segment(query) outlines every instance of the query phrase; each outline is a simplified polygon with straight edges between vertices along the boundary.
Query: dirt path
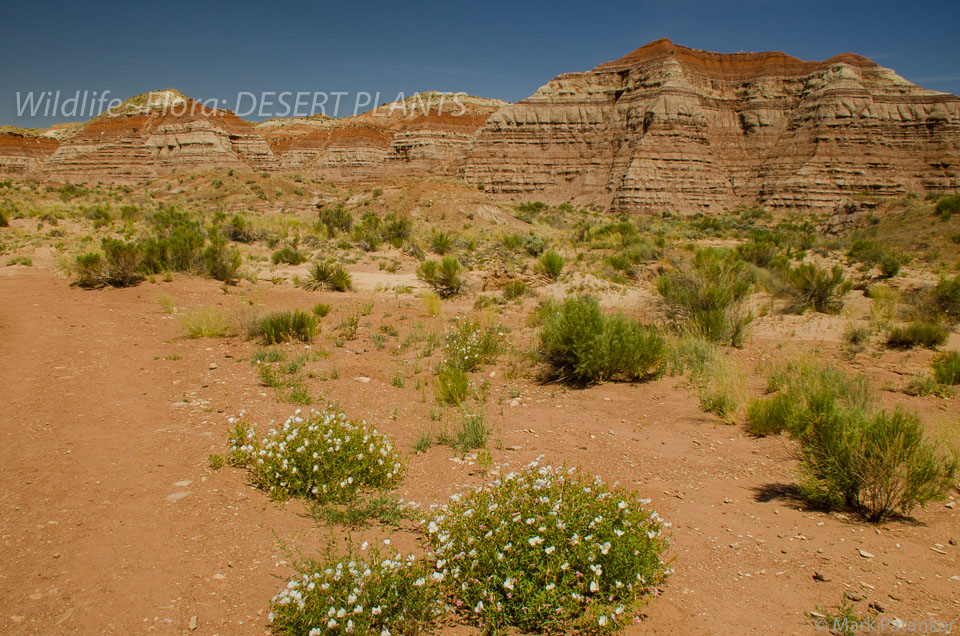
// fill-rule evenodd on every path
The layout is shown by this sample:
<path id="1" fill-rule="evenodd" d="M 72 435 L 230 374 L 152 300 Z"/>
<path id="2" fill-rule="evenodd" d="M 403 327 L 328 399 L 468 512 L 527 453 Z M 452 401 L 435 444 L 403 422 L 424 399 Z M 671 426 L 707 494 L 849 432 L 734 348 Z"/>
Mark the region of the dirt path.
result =
<path id="1" fill-rule="evenodd" d="M 222 446 L 222 415 L 216 427 L 202 422 L 178 397 L 206 381 L 203 367 L 184 371 L 157 362 L 171 351 L 163 342 L 175 335 L 173 323 L 160 320 L 154 292 L 138 290 L 83 292 L 34 269 L 0 277 L 0 384 L 4 397 L 0 402 L 0 508 L 3 512 L 0 533 L 0 630 L 21 633 L 131 633 L 154 630 L 183 631 L 195 615 L 204 633 L 261 632 L 265 602 L 278 590 L 289 570 L 282 565 L 273 532 L 316 533 L 311 522 L 269 505 L 241 483 L 218 489 L 208 478 L 207 450 L 213 441 Z"/>
<path id="2" fill-rule="evenodd" d="M 310 549 L 324 546 L 327 534 L 295 504 L 277 507 L 245 483 L 241 470 L 211 471 L 207 454 L 223 451 L 227 416 L 249 407 L 257 423 L 286 416 L 294 410 L 259 386 L 249 363 L 241 361 L 256 345 L 235 339 L 189 341 L 155 300 L 159 291 L 169 292 L 185 305 L 228 303 L 215 282 L 190 279 L 123 290 L 81 291 L 41 269 L 0 269 L 0 594 L 0 634 L 138 633 L 259 634 L 265 630 L 267 605 L 291 572 L 277 539 Z M 960 567 L 958 511 L 935 502 L 916 521 L 872 527 L 844 516 L 810 511 L 779 487 L 793 482 L 795 465 L 782 439 L 755 439 L 700 412 L 694 395 L 671 378 L 642 385 L 608 384 L 577 392 L 518 380 L 508 385 L 501 367 L 493 384 L 492 407 L 499 400 L 493 461 L 518 466 L 542 454 L 554 463 L 565 461 L 642 492 L 673 525 L 675 570 L 662 596 L 646 607 L 647 619 L 626 633 L 815 633 L 804 613 L 818 606 L 835 606 L 845 592 L 880 605 L 888 618 L 952 620 L 960 617 Z M 409 472 L 397 495 L 426 504 L 483 480 L 471 462 L 458 462 L 445 446 L 414 456 L 410 450 L 432 407 L 413 386 L 391 387 L 391 375 L 403 361 L 361 339 L 331 350 L 324 364 L 338 366 L 342 379 L 310 387 L 391 435 L 408 458 Z M 255 291 L 270 305 L 310 307 L 317 297 L 288 287 L 260 284 Z M 392 312 L 417 314 L 418 304 L 387 295 L 376 300 L 370 332 Z M 737 356 L 742 368 L 751 369 L 778 344 L 759 336 Z M 510 307 L 502 318 L 520 325 L 524 314 Z"/>

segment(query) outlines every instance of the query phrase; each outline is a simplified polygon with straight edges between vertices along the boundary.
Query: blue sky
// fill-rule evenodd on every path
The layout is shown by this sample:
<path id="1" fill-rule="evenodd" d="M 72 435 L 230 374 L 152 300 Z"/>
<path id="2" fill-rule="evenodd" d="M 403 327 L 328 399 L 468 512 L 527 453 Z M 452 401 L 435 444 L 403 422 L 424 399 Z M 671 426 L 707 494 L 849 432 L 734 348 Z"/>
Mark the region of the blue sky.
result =
<path id="1" fill-rule="evenodd" d="M 124 98 L 153 89 L 174 87 L 196 98 L 215 98 L 232 108 L 239 92 L 344 92 L 351 107 L 358 92 L 381 93 L 381 103 L 403 93 L 431 90 L 456 91 L 513 101 L 524 98 L 559 73 L 586 69 L 621 56 L 650 41 L 666 36 L 681 45 L 723 52 L 777 50 L 805 59 L 823 59 L 845 51 L 860 53 L 927 88 L 960 94 L 959 0 L 933 0 L 924 3 L 767 0 L 714 1 L 676 0 L 589 3 L 558 0 L 548 3 L 504 2 L 269 3 L 238 0 L 232 3 L 167 1 L 159 3 L 6 2 L 1 14 L 6 32 L 0 43 L 0 123 L 39 127 L 80 117 L 17 116 L 17 92 L 23 100 L 29 91 L 60 91 L 64 100 L 76 91 L 110 91 L 109 97 Z"/>

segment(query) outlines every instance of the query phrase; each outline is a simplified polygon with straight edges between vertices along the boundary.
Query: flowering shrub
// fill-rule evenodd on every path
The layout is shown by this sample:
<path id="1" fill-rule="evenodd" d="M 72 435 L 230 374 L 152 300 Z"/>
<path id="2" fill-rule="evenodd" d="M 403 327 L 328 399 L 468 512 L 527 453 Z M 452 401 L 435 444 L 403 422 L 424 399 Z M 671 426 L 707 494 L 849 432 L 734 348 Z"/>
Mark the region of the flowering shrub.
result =
<path id="1" fill-rule="evenodd" d="M 258 439 L 254 429 L 244 421 L 236 422 L 231 434 L 231 463 L 245 465 L 250 469 L 255 483 L 269 492 L 272 497 L 281 500 L 294 496 L 301 496 L 323 502 L 347 502 L 364 489 L 393 487 L 401 481 L 403 470 L 399 455 L 386 436 L 366 426 L 364 422 L 355 423 L 339 410 L 329 407 L 323 412 L 312 411 L 305 419 L 299 409 L 281 427 L 271 427 L 266 435 Z"/>
<path id="2" fill-rule="evenodd" d="M 504 334 L 502 326 L 492 325 L 484 329 L 476 322 L 458 315 L 455 320 L 458 327 L 446 334 L 444 345 L 444 365 L 468 372 L 473 371 L 485 364 L 490 364 L 495 362 L 503 347 L 503 338 Z"/>
<path id="3" fill-rule="evenodd" d="M 313 635 L 335 633 L 378 634 L 418 634 L 424 625 L 436 619 L 442 612 L 440 585 L 443 575 L 435 571 L 427 561 L 417 559 L 414 555 L 385 557 L 375 548 L 361 555 L 352 548 L 348 554 L 338 557 L 332 552 L 327 553 L 322 561 L 309 561 L 298 566 L 298 572 L 272 601 L 270 620 L 275 634 Z"/>
<path id="4" fill-rule="evenodd" d="M 655 589 L 671 571 L 661 555 L 668 545 L 662 530 L 669 525 L 634 494 L 581 476 L 575 470 L 540 466 L 535 461 L 518 474 L 513 473 L 433 511 L 426 529 L 439 574 L 445 577 L 461 610 L 488 631 L 497 631 L 511 625 L 525 631 L 557 631 L 574 630 L 609 632 L 622 627 L 645 594 Z"/>

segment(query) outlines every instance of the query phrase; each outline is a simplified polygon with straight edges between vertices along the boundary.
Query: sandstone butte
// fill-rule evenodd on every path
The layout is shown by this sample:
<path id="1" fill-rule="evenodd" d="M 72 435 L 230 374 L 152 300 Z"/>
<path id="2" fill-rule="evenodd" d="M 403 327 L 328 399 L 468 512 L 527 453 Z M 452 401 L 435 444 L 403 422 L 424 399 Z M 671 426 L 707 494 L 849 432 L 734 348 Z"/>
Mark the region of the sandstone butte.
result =
<path id="1" fill-rule="evenodd" d="M 0 128 L 0 176 L 76 182 L 133 183 L 166 174 L 224 167 L 297 174 L 331 181 L 360 182 L 410 176 L 445 176 L 484 186 L 487 192 L 509 199 L 601 204 L 617 210 L 707 212 L 744 205 L 826 211 L 860 191 L 882 196 L 957 190 L 960 185 L 960 97 L 923 89 L 857 54 L 842 54 L 821 62 L 805 61 L 777 52 L 721 54 L 686 48 L 661 39 L 586 72 L 563 73 L 517 104 L 474 97 L 459 97 L 465 107 L 437 109 L 438 100 L 426 94 L 340 120 L 321 116 L 250 123 L 225 110 L 202 111 L 197 103 L 171 89 L 143 95 L 85 123 L 55 127 L 47 131 Z"/>

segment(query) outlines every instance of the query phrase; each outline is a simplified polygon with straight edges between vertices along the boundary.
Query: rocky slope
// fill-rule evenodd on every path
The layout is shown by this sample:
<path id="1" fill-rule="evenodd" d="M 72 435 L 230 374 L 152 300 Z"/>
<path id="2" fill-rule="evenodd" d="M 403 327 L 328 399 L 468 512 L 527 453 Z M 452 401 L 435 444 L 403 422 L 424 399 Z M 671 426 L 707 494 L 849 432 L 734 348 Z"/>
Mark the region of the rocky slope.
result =
<path id="1" fill-rule="evenodd" d="M 719 54 L 692 50 L 661 39 L 590 71 L 560 75 L 525 100 L 494 113 L 470 148 L 460 177 L 518 198 L 593 201 L 628 210 L 710 211 L 745 204 L 830 210 L 847 195 L 862 191 L 891 196 L 909 191 L 952 190 L 960 186 L 960 98 L 925 90 L 860 56 L 845 53 L 823 62 L 807 62 L 779 53 Z"/>
<path id="2" fill-rule="evenodd" d="M 960 189 L 960 97 L 921 89 L 863 57 L 847 53 L 822 62 L 806 62 L 778 52 L 719 54 L 686 48 L 661 39 L 589 71 L 562 74 L 516 105 L 482 98 L 424 93 L 343 120 L 324 117 L 278 119 L 252 125 L 226 110 L 204 111 L 199 104 L 172 89 L 141 95 L 75 129 L 44 132 L 0 129 L 0 177 L 29 177 L 76 181 L 133 182 L 165 174 L 217 167 L 296 173 L 330 181 L 378 180 L 401 176 L 452 176 L 515 200 L 591 202 L 631 211 L 714 211 L 745 204 L 828 211 L 859 191 L 879 195 Z"/>

